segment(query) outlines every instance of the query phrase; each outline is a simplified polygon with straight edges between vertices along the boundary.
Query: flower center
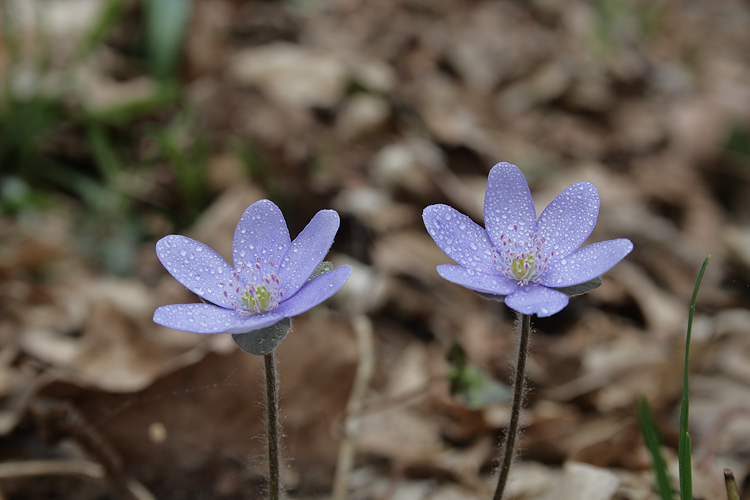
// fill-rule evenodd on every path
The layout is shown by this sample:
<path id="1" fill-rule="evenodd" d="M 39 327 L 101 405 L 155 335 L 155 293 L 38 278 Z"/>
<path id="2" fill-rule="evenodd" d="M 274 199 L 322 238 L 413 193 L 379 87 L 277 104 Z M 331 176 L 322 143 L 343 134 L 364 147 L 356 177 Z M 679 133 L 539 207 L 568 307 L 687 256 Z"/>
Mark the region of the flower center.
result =
<path id="1" fill-rule="evenodd" d="M 249 315 L 260 314 L 271 310 L 278 306 L 279 302 L 284 296 L 284 291 L 280 286 L 280 280 L 275 270 L 275 265 L 272 258 L 268 259 L 269 271 L 262 275 L 262 268 L 260 258 L 256 258 L 255 264 L 251 266 L 244 262 L 233 273 L 233 281 L 220 283 L 224 288 L 223 293 L 225 297 L 234 297 L 230 305 L 242 315 Z"/>
<path id="2" fill-rule="evenodd" d="M 543 273 L 547 270 L 549 259 L 554 255 L 554 251 L 546 252 L 544 248 L 545 238 L 541 237 L 535 232 L 531 231 L 525 239 L 500 234 L 500 243 L 497 247 L 493 247 L 493 264 L 497 270 L 507 277 L 525 285 L 531 282 L 538 283 Z"/>

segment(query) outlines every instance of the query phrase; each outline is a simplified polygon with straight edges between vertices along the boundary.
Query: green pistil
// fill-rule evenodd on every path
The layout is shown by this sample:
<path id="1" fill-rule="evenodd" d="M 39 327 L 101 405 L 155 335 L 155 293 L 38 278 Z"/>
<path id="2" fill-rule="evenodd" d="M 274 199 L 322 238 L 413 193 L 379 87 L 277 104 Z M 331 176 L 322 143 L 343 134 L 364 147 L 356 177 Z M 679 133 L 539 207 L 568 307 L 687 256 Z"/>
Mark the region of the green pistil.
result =
<path id="1" fill-rule="evenodd" d="M 532 275 L 534 268 L 534 259 L 531 254 L 527 254 L 523 260 L 521 256 L 513 258 L 510 268 L 511 272 L 516 279 L 520 281 L 527 279 Z"/>
<path id="2" fill-rule="evenodd" d="M 265 285 L 256 285 L 256 286 L 248 288 L 239 296 L 249 312 L 254 313 L 261 313 L 267 311 L 272 308 L 273 302 L 271 292 L 267 289 Z M 250 289 L 254 289 L 253 293 Z"/>

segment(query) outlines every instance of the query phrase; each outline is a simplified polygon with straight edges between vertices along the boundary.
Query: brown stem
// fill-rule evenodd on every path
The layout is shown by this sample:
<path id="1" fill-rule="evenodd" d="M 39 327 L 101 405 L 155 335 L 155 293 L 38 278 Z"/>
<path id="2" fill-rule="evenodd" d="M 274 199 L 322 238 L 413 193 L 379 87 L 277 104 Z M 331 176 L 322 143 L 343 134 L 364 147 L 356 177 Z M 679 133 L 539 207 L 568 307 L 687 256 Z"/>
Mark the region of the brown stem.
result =
<path id="1" fill-rule="evenodd" d="M 503 457 L 500 468 L 497 488 L 492 500 L 502 500 L 509 473 L 515 453 L 515 444 L 519 428 L 519 424 L 525 389 L 525 368 L 528 355 L 528 348 L 530 332 L 530 315 L 521 314 L 521 327 L 518 357 L 515 373 L 514 391 L 511 414 L 511 418 L 506 438 Z"/>
<path id="2" fill-rule="evenodd" d="M 276 365 L 274 350 L 264 355 L 266 384 L 267 388 L 267 399 L 266 403 L 267 411 L 267 428 L 268 450 L 269 472 L 269 500 L 280 500 L 280 458 L 279 443 L 280 437 L 278 413 L 278 389 Z"/>

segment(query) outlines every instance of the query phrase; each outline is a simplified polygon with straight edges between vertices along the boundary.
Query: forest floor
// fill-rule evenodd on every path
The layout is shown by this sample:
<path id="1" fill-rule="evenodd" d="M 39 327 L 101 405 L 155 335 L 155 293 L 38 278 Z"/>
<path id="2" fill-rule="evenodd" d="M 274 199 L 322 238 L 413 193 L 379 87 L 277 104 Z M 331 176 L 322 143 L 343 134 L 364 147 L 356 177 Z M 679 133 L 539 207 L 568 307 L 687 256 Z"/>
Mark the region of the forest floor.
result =
<path id="1" fill-rule="evenodd" d="M 509 384 L 517 341 L 514 312 L 439 277 L 434 267 L 450 262 L 425 231 L 420 213 L 428 204 L 447 203 L 480 223 L 488 171 L 499 160 L 517 164 L 527 177 L 538 211 L 572 182 L 591 181 L 602 196 L 599 218 L 589 242 L 629 237 L 634 252 L 602 277 L 603 285 L 549 318 L 534 318 L 523 433 L 508 492 L 517 500 L 650 500 L 659 498 L 638 421 L 637 402 L 643 396 L 654 411 L 669 469 L 677 475 L 677 435 L 688 307 L 703 258 L 712 255 L 697 302 L 691 354 L 690 410 L 695 500 L 725 499 L 722 469 L 731 467 L 750 500 L 750 123 L 750 6 L 746 1 L 506 0 L 337 0 L 142 2 L 131 0 L 2 1 L 0 57 L 0 402 L 0 499 L 264 499 L 265 457 L 262 360 L 238 350 L 227 335 L 200 335 L 167 329 L 151 322 L 156 306 L 198 301 L 160 265 L 154 243 L 167 234 L 187 234 L 230 258 L 233 229 L 247 205 L 267 197 L 282 207 L 293 238 L 321 208 L 337 209 L 342 223 L 328 259 L 355 268 L 350 281 L 331 300 L 294 320 L 293 330 L 279 348 L 285 486 L 291 499 L 330 499 L 342 442 L 354 445 L 354 464 L 345 479 L 351 500 L 455 500 L 489 498 L 497 454 L 509 417 Z M 369 359 L 375 366 L 361 401 L 350 403 L 355 374 Z"/>

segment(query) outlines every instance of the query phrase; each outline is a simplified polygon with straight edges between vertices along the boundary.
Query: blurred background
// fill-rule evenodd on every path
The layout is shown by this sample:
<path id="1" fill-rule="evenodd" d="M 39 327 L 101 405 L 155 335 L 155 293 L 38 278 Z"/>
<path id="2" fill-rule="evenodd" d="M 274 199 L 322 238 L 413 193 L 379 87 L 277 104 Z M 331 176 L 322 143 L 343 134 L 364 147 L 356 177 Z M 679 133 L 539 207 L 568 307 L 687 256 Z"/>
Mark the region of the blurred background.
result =
<path id="1" fill-rule="evenodd" d="M 696 500 L 724 498 L 722 468 L 731 466 L 750 499 L 750 156 L 750 5 L 740 0 L 499 0 L 286 0 L 0 0 L 0 499 L 243 499 L 264 497 L 263 379 L 260 360 L 236 349 L 228 335 L 202 336 L 158 327 L 150 319 L 159 305 L 198 301 L 158 263 L 153 244 L 164 235 L 178 233 L 198 239 L 229 258 L 233 229 L 246 206 L 268 197 L 283 209 L 293 238 L 320 208 L 338 209 L 342 222 L 329 259 L 354 266 L 354 276 L 333 299 L 294 320 L 293 331 L 279 348 L 286 484 L 290 498 L 330 499 L 341 444 L 354 450 L 343 499 L 458 500 L 488 497 L 495 454 L 509 417 L 508 384 L 516 346 L 512 311 L 439 278 L 434 266 L 450 262 L 424 231 L 420 211 L 431 203 L 448 203 L 480 223 L 487 173 L 498 160 L 514 163 L 525 173 L 539 210 L 572 182 L 593 181 L 603 202 L 591 242 L 626 236 L 636 244 L 633 253 L 603 277 L 603 285 L 550 318 L 534 319 L 524 434 L 509 490 L 517 499 L 644 500 L 658 498 L 635 409 L 639 397 L 650 402 L 663 438 L 665 459 L 675 473 L 682 363 L 689 301 L 701 262 L 713 255 L 698 299 L 691 360 L 691 422 Z M 361 382 L 350 401 L 358 366 Z"/>

